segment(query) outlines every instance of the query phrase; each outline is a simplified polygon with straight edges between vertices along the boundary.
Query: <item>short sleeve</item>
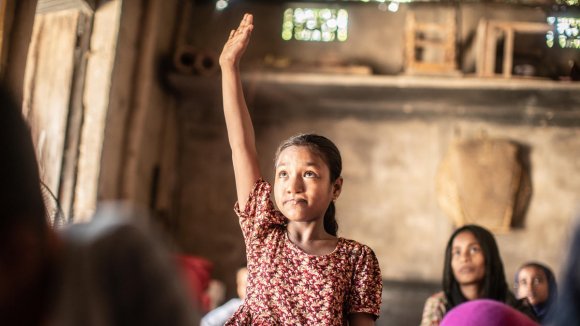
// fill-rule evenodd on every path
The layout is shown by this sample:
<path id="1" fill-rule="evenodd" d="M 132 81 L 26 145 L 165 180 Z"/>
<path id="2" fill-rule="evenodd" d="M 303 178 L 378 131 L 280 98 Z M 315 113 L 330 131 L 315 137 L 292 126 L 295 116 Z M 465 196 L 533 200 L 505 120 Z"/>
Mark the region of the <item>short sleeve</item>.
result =
<path id="1" fill-rule="evenodd" d="M 238 216 L 243 234 L 247 242 L 251 239 L 262 236 L 270 229 L 274 226 L 286 225 L 286 219 L 280 212 L 275 209 L 271 199 L 271 185 L 267 182 L 260 178 L 255 183 L 250 194 L 243 211 L 240 208 L 237 202 L 234 206 L 234 210 Z"/>
<path id="2" fill-rule="evenodd" d="M 438 326 L 441 322 L 446 312 L 446 301 L 445 296 L 443 292 L 438 292 L 427 299 L 424 308 L 422 316 L 422 320 L 420 326 Z"/>
<path id="3" fill-rule="evenodd" d="M 368 246 L 362 246 L 361 253 L 356 262 L 349 298 L 349 306 L 348 313 L 367 313 L 373 315 L 375 319 L 379 317 L 382 291 L 382 278 L 378 261 L 373 251 Z"/>

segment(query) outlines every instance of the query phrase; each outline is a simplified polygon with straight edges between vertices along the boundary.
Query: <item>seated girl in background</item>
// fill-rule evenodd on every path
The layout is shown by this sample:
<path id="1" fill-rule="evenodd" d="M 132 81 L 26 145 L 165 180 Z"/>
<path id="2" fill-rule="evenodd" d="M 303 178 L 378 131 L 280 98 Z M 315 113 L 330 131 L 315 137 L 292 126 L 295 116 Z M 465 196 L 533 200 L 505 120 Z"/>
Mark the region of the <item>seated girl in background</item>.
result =
<path id="1" fill-rule="evenodd" d="M 246 14 L 237 30 L 232 30 L 220 56 L 222 75 L 223 99 L 224 112 L 233 162 L 238 202 L 235 206 L 245 241 L 248 266 L 248 286 L 245 301 L 226 325 L 347 325 L 372 325 L 379 315 L 382 287 L 382 280 L 378 262 L 374 253 L 370 248 L 354 241 L 338 237 L 334 202 L 341 192 L 343 181 L 341 174 L 342 163 L 339 151 L 329 139 L 315 134 L 302 134 L 290 138 L 280 146 L 275 157 L 274 199 L 279 210 L 275 209 L 271 199 L 271 185 L 263 180 L 259 167 L 253 127 L 243 94 L 239 69 L 239 62 L 248 44 L 253 26 L 253 15 Z"/>
<path id="2" fill-rule="evenodd" d="M 554 317 L 557 295 L 557 286 L 553 272 L 546 266 L 542 264 L 534 262 L 528 262 L 519 268 L 515 275 L 515 292 L 518 299 L 526 298 L 531 305 L 539 321 L 545 323 Z"/>
<path id="3" fill-rule="evenodd" d="M 535 319 L 533 312 L 525 302 L 518 301 L 509 289 L 505 277 L 503 265 L 496 242 L 492 234 L 485 228 L 475 225 L 465 225 L 454 232 L 451 236 L 446 247 L 443 277 L 443 291 L 436 293 L 427 299 L 424 308 L 421 326 L 432 326 L 439 325 L 447 312 L 456 306 L 470 300 L 485 298 L 503 302 L 523 312 L 531 318 Z"/>

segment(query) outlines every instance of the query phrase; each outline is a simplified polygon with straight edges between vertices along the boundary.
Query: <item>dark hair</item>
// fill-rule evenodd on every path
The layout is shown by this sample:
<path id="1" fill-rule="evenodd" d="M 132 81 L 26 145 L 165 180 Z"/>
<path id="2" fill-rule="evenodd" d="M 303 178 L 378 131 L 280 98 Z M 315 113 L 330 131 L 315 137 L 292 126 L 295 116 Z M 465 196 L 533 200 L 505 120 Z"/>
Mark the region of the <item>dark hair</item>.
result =
<path id="1" fill-rule="evenodd" d="M 520 267 L 515 274 L 514 278 L 515 280 L 515 287 L 517 287 L 519 279 L 519 274 L 521 270 L 528 267 L 532 267 L 537 269 L 542 270 L 546 277 L 546 280 L 548 284 L 548 297 L 546 301 L 540 305 L 533 306 L 534 311 L 539 319 L 543 322 L 553 318 L 554 316 L 558 292 L 557 286 L 554 274 L 550 268 L 543 264 L 536 262 L 527 262 Z"/>
<path id="2" fill-rule="evenodd" d="M 446 247 L 443 277 L 443 288 L 447 300 L 448 310 L 464 302 L 468 301 L 461 292 L 459 285 L 454 276 L 451 264 L 452 256 L 452 249 L 453 241 L 457 235 L 463 232 L 471 232 L 478 241 L 483 253 L 485 261 L 485 273 L 481 288 L 481 298 L 486 298 L 504 302 L 508 301 L 508 298 L 514 296 L 509 290 L 505 277 L 503 265 L 495 239 L 491 232 L 481 226 L 473 225 L 465 225 L 454 231 L 449 240 Z"/>
<path id="3" fill-rule="evenodd" d="M 50 280 L 56 276 L 56 269 L 50 238 L 45 208 L 40 186 L 41 186 L 38 167 L 31 135 L 20 108 L 2 85 L 0 85 L 0 148 L 2 152 L 0 160 L 0 244 L 3 250 L 0 254 L 1 263 L 5 263 L 8 258 L 9 262 L 15 255 L 29 255 L 38 261 L 41 267 L 33 272 L 37 275 L 32 278 L 27 274 L 28 284 L 18 284 L 18 291 L 13 292 L 8 302 L 2 301 L 0 307 L 0 313 L 4 324 L 33 325 L 41 324 L 50 308 L 49 302 L 52 298 L 53 284 Z M 28 264 L 19 259 L 11 268 L 12 274 L 21 271 L 32 272 Z M 20 239 L 21 234 L 31 234 L 34 239 Z M 15 246 L 16 243 L 26 243 L 33 246 Z M 24 248 L 35 252 L 23 252 Z M 12 252 L 16 247 L 18 252 Z M 12 281 L 9 277 L 8 282 Z"/>
<path id="4" fill-rule="evenodd" d="M 46 212 L 40 186 L 40 178 L 34 148 L 28 127 L 22 115 L 20 108 L 13 100 L 4 87 L 0 84 L 0 148 L 3 152 L 0 158 L 0 204 L 0 231 L 7 231 L 17 224 L 25 224 L 33 227 L 42 234 L 48 226 L 46 219 Z"/>
<path id="5" fill-rule="evenodd" d="M 307 147 L 319 155 L 324 160 L 328 167 L 330 172 L 330 182 L 333 183 L 341 176 L 342 168 L 342 161 L 340 153 L 336 145 L 326 137 L 314 134 L 299 134 L 289 138 L 281 143 L 276 152 L 275 161 L 277 161 L 281 152 L 288 147 L 297 146 L 303 146 Z M 335 215 L 335 207 L 334 202 L 331 201 L 324 215 L 324 227 L 326 232 L 332 235 L 337 236 L 338 226 Z"/>

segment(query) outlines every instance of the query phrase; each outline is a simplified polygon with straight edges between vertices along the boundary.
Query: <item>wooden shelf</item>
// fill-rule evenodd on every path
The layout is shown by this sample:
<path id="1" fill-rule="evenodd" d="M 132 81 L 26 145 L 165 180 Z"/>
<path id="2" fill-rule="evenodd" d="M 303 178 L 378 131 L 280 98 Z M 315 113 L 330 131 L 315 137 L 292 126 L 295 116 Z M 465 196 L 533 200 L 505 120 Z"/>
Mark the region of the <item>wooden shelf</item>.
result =
<path id="1" fill-rule="evenodd" d="M 363 119 L 387 117 L 393 119 L 419 118 L 424 119 L 454 118 L 483 119 L 500 123 L 546 126 L 580 127 L 580 83 L 549 81 L 551 80 L 460 77 L 375 76 L 278 73 L 254 72 L 243 74 L 242 78 L 249 105 L 254 108 L 276 108 L 280 110 L 303 111 L 313 115 L 352 115 Z M 183 76 L 171 73 L 167 78 L 168 85 L 183 99 L 205 103 L 202 107 L 221 102 L 221 86 L 219 77 Z M 275 118 L 270 110 L 261 117 Z"/>

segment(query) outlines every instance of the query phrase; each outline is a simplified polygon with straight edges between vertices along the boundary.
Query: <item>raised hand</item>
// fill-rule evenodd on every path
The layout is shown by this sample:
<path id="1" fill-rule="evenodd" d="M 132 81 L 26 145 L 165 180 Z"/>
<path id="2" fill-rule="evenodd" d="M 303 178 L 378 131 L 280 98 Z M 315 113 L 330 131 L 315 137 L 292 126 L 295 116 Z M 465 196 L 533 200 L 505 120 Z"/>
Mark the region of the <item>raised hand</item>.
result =
<path id="1" fill-rule="evenodd" d="M 253 16 L 250 14 L 245 14 L 237 29 L 231 31 L 228 39 L 224 46 L 221 54 L 219 60 L 220 65 L 223 67 L 227 65 L 230 66 L 237 66 L 248 45 L 253 27 Z"/>
<path id="2" fill-rule="evenodd" d="M 239 207 L 244 208 L 253 185 L 261 176 L 257 156 L 254 131 L 250 115 L 245 101 L 239 67 L 239 62 L 247 47 L 253 27 L 253 15 L 245 14 L 238 28 L 232 30 L 219 58 L 222 75 L 222 88 L 224 113 L 230 146 L 232 151 L 232 156 Z"/>

